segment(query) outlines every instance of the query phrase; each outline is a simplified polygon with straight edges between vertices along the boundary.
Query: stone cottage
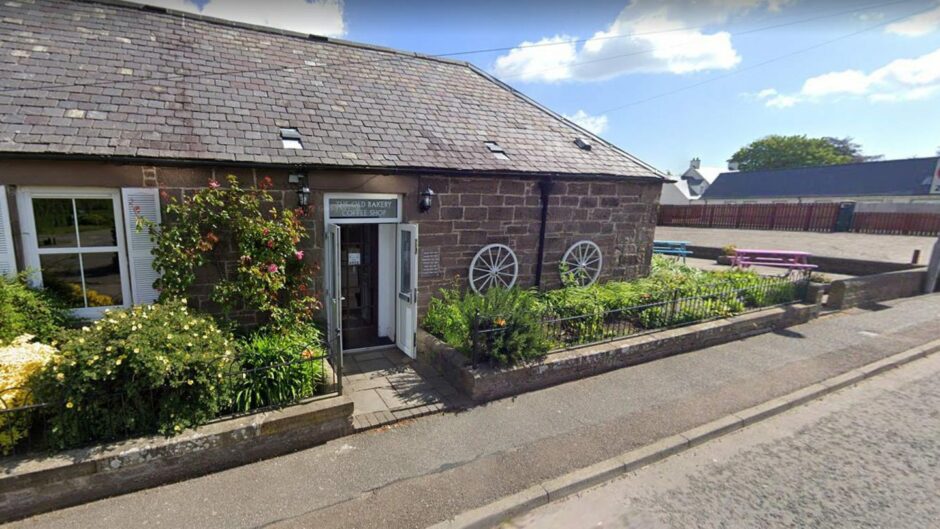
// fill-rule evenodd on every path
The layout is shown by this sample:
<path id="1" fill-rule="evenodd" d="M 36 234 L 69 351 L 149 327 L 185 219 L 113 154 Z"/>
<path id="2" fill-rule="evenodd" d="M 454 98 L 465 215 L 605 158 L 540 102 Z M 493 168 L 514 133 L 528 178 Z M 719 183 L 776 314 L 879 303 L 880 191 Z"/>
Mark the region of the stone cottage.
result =
<path id="1" fill-rule="evenodd" d="M 412 356 L 418 315 L 439 288 L 456 281 L 480 291 L 498 285 L 553 287 L 560 284 L 561 271 L 576 272 L 580 282 L 641 276 L 648 271 L 657 206 L 664 178 L 659 171 L 547 109 L 468 63 L 112 1 L 38 0 L 0 4 L 0 273 L 31 269 L 35 283 L 64 282 L 77 292 L 76 313 L 93 317 L 107 307 L 151 302 L 156 297 L 148 237 L 135 231 L 132 210 L 159 221 L 161 190 L 175 197 L 233 173 L 248 185 L 270 176 L 275 199 L 284 209 L 307 203 L 315 212 L 305 220 L 312 234 L 306 254 L 322 256 L 325 305 L 331 332 L 345 326 L 346 349 L 392 342 Z M 192 301 L 197 307 L 207 302 L 197 288 Z"/>

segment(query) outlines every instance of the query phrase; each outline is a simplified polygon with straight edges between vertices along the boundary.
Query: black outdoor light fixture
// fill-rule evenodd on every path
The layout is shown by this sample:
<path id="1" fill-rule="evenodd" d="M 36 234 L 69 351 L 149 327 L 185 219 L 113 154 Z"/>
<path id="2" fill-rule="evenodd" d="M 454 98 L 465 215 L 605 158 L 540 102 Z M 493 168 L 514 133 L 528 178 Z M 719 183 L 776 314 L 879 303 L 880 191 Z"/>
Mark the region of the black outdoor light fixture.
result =
<path id="1" fill-rule="evenodd" d="M 310 189 L 307 184 L 307 176 L 303 173 L 296 173 L 288 175 L 288 182 L 297 186 L 298 205 L 301 207 L 306 209 L 309 205 L 310 193 Z"/>
<path id="2" fill-rule="evenodd" d="M 426 212 L 430 210 L 433 204 L 433 197 L 435 196 L 435 192 L 428 186 L 425 190 L 420 193 L 419 208 L 421 212 Z"/>

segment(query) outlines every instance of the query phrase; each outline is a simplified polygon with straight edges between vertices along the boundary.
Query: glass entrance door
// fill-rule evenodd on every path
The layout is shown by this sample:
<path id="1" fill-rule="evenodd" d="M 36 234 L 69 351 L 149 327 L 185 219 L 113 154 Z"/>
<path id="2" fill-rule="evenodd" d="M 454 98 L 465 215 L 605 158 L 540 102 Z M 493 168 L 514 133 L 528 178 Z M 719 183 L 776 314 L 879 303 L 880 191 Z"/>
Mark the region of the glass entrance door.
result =
<path id="1" fill-rule="evenodd" d="M 414 224 L 399 224 L 397 232 L 397 285 L 396 314 L 397 323 L 396 342 L 397 346 L 410 357 L 415 358 L 416 354 L 415 346 L 417 325 L 417 282 L 418 226 Z"/>

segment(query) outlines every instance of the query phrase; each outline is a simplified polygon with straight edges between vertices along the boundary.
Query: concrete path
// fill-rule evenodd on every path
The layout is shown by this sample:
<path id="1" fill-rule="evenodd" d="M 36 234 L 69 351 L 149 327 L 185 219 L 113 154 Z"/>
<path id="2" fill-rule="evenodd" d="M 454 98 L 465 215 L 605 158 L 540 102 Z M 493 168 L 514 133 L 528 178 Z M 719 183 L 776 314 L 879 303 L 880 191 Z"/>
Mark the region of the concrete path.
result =
<path id="1" fill-rule="evenodd" d="M 595 528 L 629 529 L 739 527 L 798 527 L 843 528 L 873 527 L 935 528 L 940 515 L 940 358 L 935 354 L 778 416 L 572 497 L 540 508 L 500 526 L 504 529 Z"/>
<path id="2" fill-rule="evenodd" d="M 17 528 L 152 527 L 223 528 L 270 527 L 360 528 L 422 528 L 537 484 L 787 393 L 936 338 L 940 315 L 939 294 L 889 303 L 891 307 L 875 312 L 840 313 L 774 334 L 769 334 L 625 369 L 480 406 L 461 413 L 435 415 L 351 436 L 294 454 L 179 483 L 43 515 L 10 525 Z"/>
<path id="3" fill-rule="evenodd" d="M 920 264 L 927 264 L 936 237 L 905 236 L 843 233 L 787 232 L 783 231 L 671 227 L 657 226 L 654 237 L 658 239 L 689 241 L 693 245 L 720 248 L 731 243 L 740 248 L 767 248 L 798 251 L 806 251 L 822 256 L 873 260 L 889 262 L 909 263 L 915 249 L 921 249 Z"/>

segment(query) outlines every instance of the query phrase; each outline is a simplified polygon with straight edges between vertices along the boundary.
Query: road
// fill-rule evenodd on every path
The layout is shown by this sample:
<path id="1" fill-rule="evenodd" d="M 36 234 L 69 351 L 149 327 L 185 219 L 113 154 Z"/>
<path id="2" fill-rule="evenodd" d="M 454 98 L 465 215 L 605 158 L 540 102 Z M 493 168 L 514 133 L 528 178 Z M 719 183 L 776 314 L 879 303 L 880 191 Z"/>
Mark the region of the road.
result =
<path id="1" fill-rule="evenodd" d="M 559 502 L 548 504 L 501 527 L 505 529 L 578 528 L 804 528 L 935 528 L 940 526 L 940 354 L 935 354 L 778 416 Z"/>
<path id="2" fill-rule="evenodd" d="M 654 234 L 657 239 L 690 241 L 692 245 L 720 248 L 731 243 L 739 248 L 774 248 L 784 250 L 807 251 L 820 256 L 848 258 L 904 263 L 910 263 L 914 250 L 921 250 L 920 264 L 927 265 L 936 237 L 886 235 L 873 234 L 794 232 L 759 230 L 747 230 L 658 226 Z"/>
<path id="3" fill-rule="evenodd" d="M 872 312 L 855 309 L 784 330 L 619 370 L 476 407 L 463 412 L 436 415 L 343 438 L 310 449 L 173 484 L 64 509 L 10 524 L 10 528 L 53 529 L 156 527 L 185 529 L 280 527 L 409 529 L 427 527 L 543 482 L 813 384 L 827 378 L 937 339 L 940 310 L 940 294 L 885 303 L 884 309 Z"/>

